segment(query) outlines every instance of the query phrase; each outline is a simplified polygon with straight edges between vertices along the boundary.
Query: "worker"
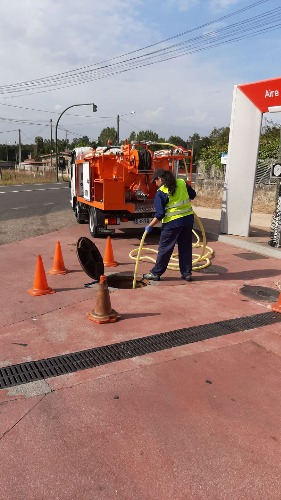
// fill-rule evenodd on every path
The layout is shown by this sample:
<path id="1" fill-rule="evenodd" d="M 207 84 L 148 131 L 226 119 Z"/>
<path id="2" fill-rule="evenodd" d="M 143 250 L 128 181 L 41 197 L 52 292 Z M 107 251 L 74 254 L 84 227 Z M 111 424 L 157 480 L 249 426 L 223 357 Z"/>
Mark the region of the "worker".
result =
<path id="1" fill-rule="evenodd" d="M 176 179 L 171 171 L 162 169 L 156 169 L 151 182 L 155 182 L 158 189 L 154 198 L 155 216 L 151 222 L 145 227 L 145 231 L 149 234 L 157 223 L 162 219 L 162 226 L 156 263 L 149 273 L 143 275 L 144 279 L 155 281 L 159 281 L 161 276 L 166 270 L 176 243 L 178 244 L 179 269 L 181 274 L 182 279 L 189 282 L 192 281 L 192 233 L 194 221 L 194 215 L 190 200 L 194 199 L 196 195 L 196 191 L 183 179 Z"/>

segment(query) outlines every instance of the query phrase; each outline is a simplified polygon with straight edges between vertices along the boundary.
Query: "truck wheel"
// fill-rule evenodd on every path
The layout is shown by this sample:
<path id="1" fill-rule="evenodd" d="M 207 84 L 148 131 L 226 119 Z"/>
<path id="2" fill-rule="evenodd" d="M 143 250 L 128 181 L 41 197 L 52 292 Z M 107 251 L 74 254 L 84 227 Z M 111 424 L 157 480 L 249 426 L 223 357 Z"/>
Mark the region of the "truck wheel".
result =
<path id="1" fill-rule="evenodd" d="M 86 222 L 82 215 L 81 207 L 79 203 L 76 203 L 75 208 L 75 214 L 76 220 L 78 224 L 84 224 Z"/>
<path id="2" fill-rule="evenodd" d="M 97 237 L 100 235 L 99 228 L 104 226 L 104 217 L 101 211 L 100 210 L 95 208 L 96 207 L 91 207 L 89 213 L 89 229 L 90 233 L 93 238 Z"/>

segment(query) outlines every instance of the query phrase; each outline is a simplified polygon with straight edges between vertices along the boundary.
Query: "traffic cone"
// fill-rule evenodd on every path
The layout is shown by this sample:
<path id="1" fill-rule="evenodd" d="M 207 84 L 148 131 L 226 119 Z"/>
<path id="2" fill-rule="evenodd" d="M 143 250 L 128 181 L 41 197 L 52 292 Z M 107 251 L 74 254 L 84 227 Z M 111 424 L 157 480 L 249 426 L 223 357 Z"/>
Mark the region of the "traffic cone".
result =
<path id="1" fill-rule="evenodd" d="M 57 240 L 55 251 L 53 265 L 52 269 L 48 271 L 48 274 L 64 274 L 68 273 L 68 271 L 65 267 L 62 254 L 60 242 L 58 241 Z"/>
<path id="2" fill-rule="evenodd" d="M 106 267 L 113 267 L 118 266 L 118 264 L 114 259 L 113 251 L 112 246 L 111 239 L 109 235 L 107 238 L 105 252 L 103 260 L 105 268 Z"/>
<path id="3" fill-rule="evenodd" d="M 271 308 L 274 312 L 278 312 L 281 313 L 281 292 L 279 295 L 278 301 L 275 303 L 271 304 Z"/>
<path id="4" fill-rule="evenodd" d="M 36 296 L 54 293 L 56 292 L 51 288 L 48 285 L 45 272 L 41 255 L 40 254 L 37 258 L 35 274 L 33 288 L 28 290 L 28 293 L 31 295 Z"/>
<path id="5" fill-rule="evenodd" d="M 94 309 L 87 314 L 88 319 L 94 322 L 102 324 L 107 323 L 116 322 L 120 315 L 114 310 L 111 307 L 110 297 L 108 287 L 107 280 L 106 276 L 102 275 L 101 274 L 99 284 L 99 288 L 97 296 L 95 309 Z"/>

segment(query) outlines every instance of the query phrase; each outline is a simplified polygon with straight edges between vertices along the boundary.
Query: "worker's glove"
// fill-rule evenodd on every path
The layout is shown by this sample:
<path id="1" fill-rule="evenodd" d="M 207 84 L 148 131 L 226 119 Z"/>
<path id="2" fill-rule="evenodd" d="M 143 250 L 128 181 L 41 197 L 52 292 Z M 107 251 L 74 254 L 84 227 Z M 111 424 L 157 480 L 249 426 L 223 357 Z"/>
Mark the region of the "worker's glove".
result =
<path id="1" fill-rule="evenodd" d="M 152 230 L 152 227 L 148 225 L 148 226 L 145 227 L 145 231 L 147 232 L 148 235 Z"/>

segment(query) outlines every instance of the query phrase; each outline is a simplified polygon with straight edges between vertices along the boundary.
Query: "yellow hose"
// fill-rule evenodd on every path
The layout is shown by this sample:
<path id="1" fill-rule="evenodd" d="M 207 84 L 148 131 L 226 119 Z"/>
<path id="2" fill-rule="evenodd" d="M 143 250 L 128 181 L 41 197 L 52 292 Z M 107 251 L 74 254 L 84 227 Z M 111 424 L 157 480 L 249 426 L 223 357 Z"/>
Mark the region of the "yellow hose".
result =
<path id="1" fill-rule="evenodd" d="M 138 268 L 140 258 L 141 259 L 140 255 L 142 250 L 143 245 L 147 232 L 145 231 L 143 235 L 139 246 L 138 253 L 136 258 L 135 257 L 131 257 L 131 253 L 133 252 L 130 252 L 130 258 L 136 259 L 136 263 L 135 268 L 133 284 L 133 289 L 135 289 L 136 285 L 136 280 Z"/>
<path id="2" fill-rule="evenodd" d="M 195 271 L 205 268 L 210 265 L 210 260 L 214 253 L 213 249 L 206 245 L 206 236 L 204 228 L 198 216 L 194 213 L 195 219 L 198 224 L 202 234 L 202 244 L 200 243 L 200 239 L 197 233 L 193 229 L 193 233 L 197 239 L 196 243 L 192 244 L 193 248 L 201 248 L 201 252 L 198 254 L 193 254 L 194 257 L 192 261 L 192 270 Z M 142 250 L 157 255 L 158 251 L 154 249 L 143 246 L 147 233 L 145 230 L 138 249 L 134 249 L 129 253 L 129 257 L 133 260 L 136 260 L 133 283 L 133 290 L 136 286 L 136 281 L 139 263 L 140 260 L 151 262 L 155 263 L 157 259 L 149 255 L 141 256 Z M 178 253 L 174 253 L 171 257 L 170 261 L 167 267 L 170 270 L 177 271 L 179 270 L 178 259 Z M 203 264 L 199 264 L 203 261 Z M 205 253 L 206 249 L 208 251 Z M 134 254 L 137 252 L 137 255 Z"/>

